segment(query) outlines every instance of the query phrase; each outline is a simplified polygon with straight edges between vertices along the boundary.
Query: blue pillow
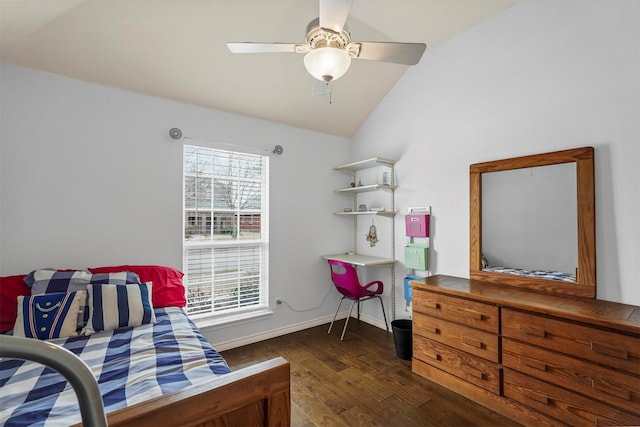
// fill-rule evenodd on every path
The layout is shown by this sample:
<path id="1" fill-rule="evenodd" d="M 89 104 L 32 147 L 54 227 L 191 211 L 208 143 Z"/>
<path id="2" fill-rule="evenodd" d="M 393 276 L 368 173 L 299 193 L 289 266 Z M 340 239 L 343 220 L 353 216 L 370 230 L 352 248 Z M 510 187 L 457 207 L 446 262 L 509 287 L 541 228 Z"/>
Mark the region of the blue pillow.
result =
<path id="1" fill-rule="evenodd" d="M 18 296 L 18 311 L 13 333 L 16 336 L 41 339 L 48 339 L 72 337 L 77 335 L 77 328 L 81 305 L 86 301 L 87 291 L 73 291 L 75 292 L 52 293 L 44 295 Z"/>
<path id="2" fill-rule="evenodd" d="M 151 290 L 152 282 L 140 284 L 117 285 L 111 284 L 91 284 L 87 286 L 88 293 L 89 319 L 87 324 L 82 330 L 81 334 L 89 335 L 102 330 L 113 330 L 123 328 L 139 326 L 143 324 L 155 323 L 156 320 L 151 297 Z"/>

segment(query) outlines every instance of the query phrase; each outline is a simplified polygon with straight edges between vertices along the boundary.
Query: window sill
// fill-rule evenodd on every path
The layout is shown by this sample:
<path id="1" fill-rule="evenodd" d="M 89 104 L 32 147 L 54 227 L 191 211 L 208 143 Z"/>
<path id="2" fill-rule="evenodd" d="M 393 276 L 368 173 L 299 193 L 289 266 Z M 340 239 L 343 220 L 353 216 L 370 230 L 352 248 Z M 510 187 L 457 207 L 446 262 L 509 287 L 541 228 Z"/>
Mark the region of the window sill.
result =
<path id="1" fill-rule="evenodd" d="M 234 315 L 214 316 L 210 316 L 193 319 L 193 321 L 199 329 L 214 329 L 223 328 L 229 326 L 256 321 L 271 316 L 274 312 L 265 307 L 264 309 L 236 314 Z"/>

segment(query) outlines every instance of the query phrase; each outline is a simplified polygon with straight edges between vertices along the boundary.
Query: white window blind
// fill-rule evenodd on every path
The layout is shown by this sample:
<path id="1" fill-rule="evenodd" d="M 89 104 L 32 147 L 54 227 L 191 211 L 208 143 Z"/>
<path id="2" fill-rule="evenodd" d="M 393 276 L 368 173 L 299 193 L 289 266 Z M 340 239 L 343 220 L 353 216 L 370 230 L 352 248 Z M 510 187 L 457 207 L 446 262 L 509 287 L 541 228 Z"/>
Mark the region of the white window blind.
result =
<path id="1" fill-rule="evenodd" d="M 268 305 L 268 156 L 184 145 L 184 267 L 187 292 L 187 312 L 193 317 L 236 315 L 240 313 L 265 309 Z"/>

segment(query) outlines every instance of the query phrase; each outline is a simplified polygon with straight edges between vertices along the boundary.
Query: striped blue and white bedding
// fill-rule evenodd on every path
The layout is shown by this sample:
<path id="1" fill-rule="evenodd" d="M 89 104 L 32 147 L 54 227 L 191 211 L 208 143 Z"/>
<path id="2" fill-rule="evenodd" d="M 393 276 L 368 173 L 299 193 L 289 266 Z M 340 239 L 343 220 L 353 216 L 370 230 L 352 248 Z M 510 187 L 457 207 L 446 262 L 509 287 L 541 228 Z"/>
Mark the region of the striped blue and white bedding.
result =
<path id="1" fill-rule="evenodd" d="M 51 341 L 68 349 L 87 363 L 98 381 L 106 413 L 195 384 L 205 382 L 214 376 L 230 372 L 226 362 L 211 346 L 181 309 L 173 307 L 155 309 L 156 323 L 115 331 L 102 331 L 89 336 L 81 336 Z M 67 426 L 81 421 L 76 395 L 70 386 L 60 374 L 37 363 L 6 358 L 0 360 L 0 426 Z"/>

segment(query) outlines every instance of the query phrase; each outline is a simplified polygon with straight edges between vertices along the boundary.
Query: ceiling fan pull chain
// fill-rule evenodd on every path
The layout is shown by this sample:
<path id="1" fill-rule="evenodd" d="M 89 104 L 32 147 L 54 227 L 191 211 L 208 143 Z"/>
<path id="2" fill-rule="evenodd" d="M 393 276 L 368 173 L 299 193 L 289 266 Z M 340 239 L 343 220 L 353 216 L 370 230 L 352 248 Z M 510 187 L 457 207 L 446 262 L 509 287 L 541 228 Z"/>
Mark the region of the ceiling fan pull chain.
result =
<path id="1" fill-rule="evenodd" d="M 329 98 L 329 103 L 331 106 L 332 102 L 332 88 L 331 81 L 325 81 L 325 85 L 328 90 Z"/>

